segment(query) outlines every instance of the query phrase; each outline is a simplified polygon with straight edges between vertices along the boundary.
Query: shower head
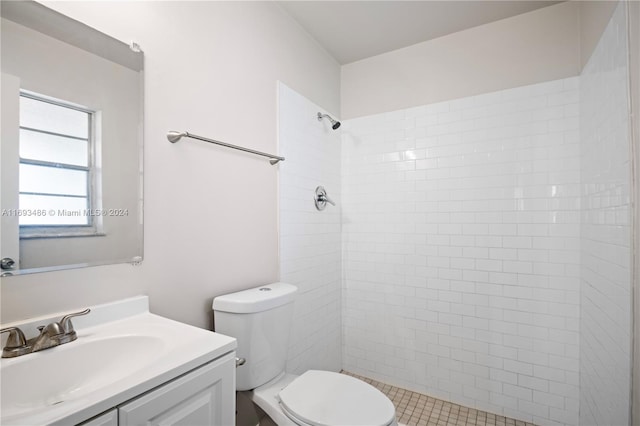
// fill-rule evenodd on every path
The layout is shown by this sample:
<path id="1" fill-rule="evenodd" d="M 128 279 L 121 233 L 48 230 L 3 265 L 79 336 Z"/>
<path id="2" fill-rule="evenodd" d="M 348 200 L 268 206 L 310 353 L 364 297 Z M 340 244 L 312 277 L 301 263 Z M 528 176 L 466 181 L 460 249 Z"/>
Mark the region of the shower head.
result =
<path id="1" fill-rule="evenodd" d="M 319 112 L 318 111 L 317 116 L 318 121 L 322 121 L 322 119 L 326 117 L 330 122 L 332 125 L 332 129 L 336 130 L 337 129 L 341 126 L 341 123 L 333 118 L 327 114 L 323 114 Z"/>

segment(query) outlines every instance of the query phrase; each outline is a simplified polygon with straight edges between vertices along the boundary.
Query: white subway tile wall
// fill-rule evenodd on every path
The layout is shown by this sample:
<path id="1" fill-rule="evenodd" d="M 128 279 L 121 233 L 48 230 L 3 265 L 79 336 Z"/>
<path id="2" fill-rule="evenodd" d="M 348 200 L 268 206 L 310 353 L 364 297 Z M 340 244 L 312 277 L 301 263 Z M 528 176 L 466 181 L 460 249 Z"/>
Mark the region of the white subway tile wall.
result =
<path id="1" fill-rule="evenodd" d="M 340 173 L 341 151 L 339 134 L 331 129 L 327 121 L 319 122 L 316 116 L 319 111 L 326 112 L 283 84 L 278 82 L 278 129 L 279 153 L 287 159 L 279 164 L 280 264 L 280 280 L 296 285 L 299 290 L 295 304 L 287 371 L 299 374 L 311 368 L 340 371 L 342 351 L 341 346 L 341 218 Z M 313 199 L 315 188 L 319 185 L 324 186 L 331 198 L 338 203 L 336 207 L 330 205 L 322 212 L 316 210 Z"/>
<path id="2" fill-rule="evenodd" d="M 626 26 L 626 5 L 620 3 L 581 76 L 581 131 L 582 229 L 581 233 L 582 261 L 580 341 L 581 366 L 580 373 L 580 425 L 629 425 L 631 348 L 630 211 L 630 151 L 628 97 L 628 54 Z"/>
<path id="3" fill-rule="evenodd" d="M 343 368 L 361 375 L 463 405 L 538 424 L 577 424 L 579 389 L 580 179 L 579 119 L 579 77 L 575 77 L 351 120 L 342 124 L 343 271 Z"/>

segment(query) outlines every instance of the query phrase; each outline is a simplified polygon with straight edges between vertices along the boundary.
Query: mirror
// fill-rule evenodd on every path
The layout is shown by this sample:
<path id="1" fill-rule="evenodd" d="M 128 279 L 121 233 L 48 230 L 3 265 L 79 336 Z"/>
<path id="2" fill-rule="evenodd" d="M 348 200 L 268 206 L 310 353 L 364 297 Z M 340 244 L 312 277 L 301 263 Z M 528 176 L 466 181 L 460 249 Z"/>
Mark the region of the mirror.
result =
<path id="1" fill-rule="evenodd" d="M 142 259 L 142 187 L 143 55 L 135 45 L 130 46 L 33 1 L 1 2 L 1 140 L 0 153 L 1 197 L 0 256 L 3 276 L 115 263 L 139 263 Z"/>

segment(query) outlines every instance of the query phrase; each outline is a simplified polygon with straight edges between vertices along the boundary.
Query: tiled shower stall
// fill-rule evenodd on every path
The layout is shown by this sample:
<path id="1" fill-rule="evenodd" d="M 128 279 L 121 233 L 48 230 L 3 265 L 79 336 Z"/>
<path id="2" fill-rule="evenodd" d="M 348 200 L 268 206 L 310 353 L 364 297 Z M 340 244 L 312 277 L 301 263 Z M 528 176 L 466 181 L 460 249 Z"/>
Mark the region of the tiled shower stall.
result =
<path id="1" fill-rule="evenodd" d="M 570 419 L 571 407 L 577 407 L 578 393 L 580 155 L 578 143 L 578 77 L 353 120 L 346 122 L 343 171 L 344 237 L 344 369 L 441 398 L 518 418 L 528 414 L 551 420 L 550 406 L 554 408 L 555 420 Z"/>
<path id="2" fill-rule="evenodd" d="M 540 424 L 629 424 L 631 351 L 630 270 L 630 170 L 626 9 L 623 3 L 616 10 L 591 59 L 579 76 L 347 120 L 337 132 L 314 117 L 321 109 L 288 87 L 279 84 L 279 152 L 294 160 L 280 165 L 280 250 L 281 280 L 300 286 L 288 370 L 295 372 L 316 368 L 350 372 L 463 405 Z M 322 184 L 338 204 L 321 212 L 314 210 L 313 191 Z"/>

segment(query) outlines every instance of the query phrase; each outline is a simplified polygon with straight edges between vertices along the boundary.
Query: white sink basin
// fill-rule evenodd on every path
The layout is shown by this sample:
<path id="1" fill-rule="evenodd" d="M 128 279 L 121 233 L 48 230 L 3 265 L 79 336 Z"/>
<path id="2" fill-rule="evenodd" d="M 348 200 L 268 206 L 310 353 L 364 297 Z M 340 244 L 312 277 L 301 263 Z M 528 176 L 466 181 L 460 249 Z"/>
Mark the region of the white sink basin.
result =
<path id="1" fill-rule="evenodd" d="M 2 368 L 1 374 L 2 416 L 13 416 L 44 407 L 56 405 L 68 400 L 80 397 L 97 388 L 120 380 L 134 373 L 157 358 L 164 345 L 162 340 L 156 337 L 142 336 L 123 336 L 92 340 L 80 340 L 29 356 L 22 356 L 14 362 Z"/>
<path id="2" fill-rule="evenodd" d="M 0 425 L 29 424 L 75 424 L 102 412 L 190 370 L 235 349 L 236 343 L 232 338 L 150 314 L 143 306 L 149 307 L 146 297 L 127 300 L 135 309 L 129 309 L 125 318 L 118 318 L 119 309 L 113 309 L 113 304 L 93 307 L 90 316 L 73 319 L 78 336 L 76 341 L 53 348 L 14 358 L 3 358 L 0 363 Z"/>

